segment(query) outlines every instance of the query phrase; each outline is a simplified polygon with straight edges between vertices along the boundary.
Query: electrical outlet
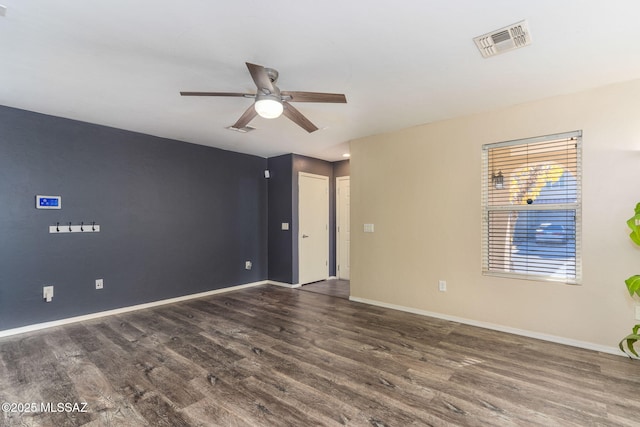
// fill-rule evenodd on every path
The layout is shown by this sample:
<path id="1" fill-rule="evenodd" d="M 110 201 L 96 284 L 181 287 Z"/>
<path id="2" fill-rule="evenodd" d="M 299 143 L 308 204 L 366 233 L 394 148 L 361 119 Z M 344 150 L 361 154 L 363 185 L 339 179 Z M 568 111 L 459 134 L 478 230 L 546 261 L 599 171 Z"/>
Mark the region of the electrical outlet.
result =
<path id="1" fill-rule="evenodd" d="M 51 302 L 54 294 L 54 287 L 52 286 L 44 286 L 43 289 L 43 300 L 44 298 L 46 302 Z"/>
<path id="2" fill-rule="evenodd" d="M 251 270 L 252 266 L 252 262 L 250 261 L 246 261 L 245 264 L 245 269 L 247 270 Z"/>
<path id="3" fill-rule="evenodd" d="M 439 291 L 444 292 L 447 290 L 447 285 L 445 280 L 439 280 L 438 285 Z"/>
<path id="4" fill-rule="evenodd" d="M 104 284 L 103 279 L 96 279 L 95 282 L 95 288 L 98 289 L 103 289 Z"/>

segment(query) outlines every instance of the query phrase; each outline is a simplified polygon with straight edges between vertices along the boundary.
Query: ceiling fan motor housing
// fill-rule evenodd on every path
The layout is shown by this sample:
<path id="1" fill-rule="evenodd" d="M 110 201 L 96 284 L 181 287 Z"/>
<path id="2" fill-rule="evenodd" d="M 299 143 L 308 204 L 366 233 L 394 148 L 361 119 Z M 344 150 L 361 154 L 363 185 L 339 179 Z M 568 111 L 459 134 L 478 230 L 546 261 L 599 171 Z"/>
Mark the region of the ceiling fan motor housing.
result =
<path id="1" fill-rule="evenodd" d="M 279 75 L 278 71 L 274 69 L 265 67 L 264 69 L 267 74 L 269 78 L 272 83 L 276 83 L 278 79 Z"/>

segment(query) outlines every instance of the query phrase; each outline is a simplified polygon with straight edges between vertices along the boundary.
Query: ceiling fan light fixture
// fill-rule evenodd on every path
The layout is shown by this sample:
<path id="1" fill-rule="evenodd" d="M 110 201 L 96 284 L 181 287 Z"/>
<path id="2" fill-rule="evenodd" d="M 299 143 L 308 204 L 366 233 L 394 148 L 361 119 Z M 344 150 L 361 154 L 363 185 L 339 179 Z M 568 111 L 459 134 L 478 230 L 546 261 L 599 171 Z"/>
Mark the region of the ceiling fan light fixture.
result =
<path id="1" fill-rule="evenodd" d="M 257 99 L 254 105 L 257 114 L 264 118 L 271 119 L 278 118 L 282 114 L 284 109 L 281 101 L 277 97 L 270 95 L 265 95 L 267 96 L 262 96 Z"/>

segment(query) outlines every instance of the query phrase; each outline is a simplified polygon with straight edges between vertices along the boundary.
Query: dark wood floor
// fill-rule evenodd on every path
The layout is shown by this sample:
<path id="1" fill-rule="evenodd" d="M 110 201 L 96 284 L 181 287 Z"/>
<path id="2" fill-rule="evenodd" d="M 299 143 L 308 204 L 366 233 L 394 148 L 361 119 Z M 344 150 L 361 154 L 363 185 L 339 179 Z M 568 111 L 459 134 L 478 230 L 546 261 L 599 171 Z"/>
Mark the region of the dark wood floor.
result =
<path id="1" fill-rule="evenodd" d="M 338 298 L 349 299 L 350 293 L 350 284 L 349 280 L 333 279 L 326 280 L 304 285 L 299 288 L 300 290 L 312 292 L 338 297 Z"/>
<path id="2" fill-rule="evenodd" d="M 88 413 L 1 413 L 1 426 L 297 426 L 324 425 L 379 426 L 640 426 L 640 364 L 628 359 L 371 306 L 321 294 L 266 285 L 258 287 L 1 339 L 0 344 L 0 402 L 88 402 Z"/>

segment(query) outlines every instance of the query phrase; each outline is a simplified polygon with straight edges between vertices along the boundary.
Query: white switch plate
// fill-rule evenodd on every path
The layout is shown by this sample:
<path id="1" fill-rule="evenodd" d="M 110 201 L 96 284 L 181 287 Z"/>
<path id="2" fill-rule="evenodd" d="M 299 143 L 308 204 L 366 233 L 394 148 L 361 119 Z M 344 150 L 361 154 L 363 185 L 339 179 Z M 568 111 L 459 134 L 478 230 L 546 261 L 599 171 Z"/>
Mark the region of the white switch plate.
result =
<path id="1" fill-rule="evenodd" d="M 103 279 L 96 279 L 95 282 L 95 288 L 98 289 L 103 289 L 104 284 Z"/>
<path id="2" fill-rule="evenodd" d="M 54 294 L 54 287 L 52 286 L 44 286 L 43 289 L 43 298 L 44 298 L 46 302 L 51 302 L 52 299 Z"/>
<path id="3" fill-rule="evenodd" d="M 374 233 L 374 224 L 364 224 L 364 232 Z"/>
<path id="4" fill-rule="evenodd" d="M 281 225 L 281 229 L 284 230 L 289 230 L 289 223 L 285 222 L 284 221 Z"/>
<path id="5" fill-rule="evenodd" d="M 635 307 L 635 318 L 636 320 L 640 320 L 640 305 L 639 305 Z"/>
<path id="6" fill-rule="evenodd" d="M 438 284 L 439 286 L 439 291 L 444 292 L 447 290 L 447 285 L 445 280 L 439 280 Z"/>

